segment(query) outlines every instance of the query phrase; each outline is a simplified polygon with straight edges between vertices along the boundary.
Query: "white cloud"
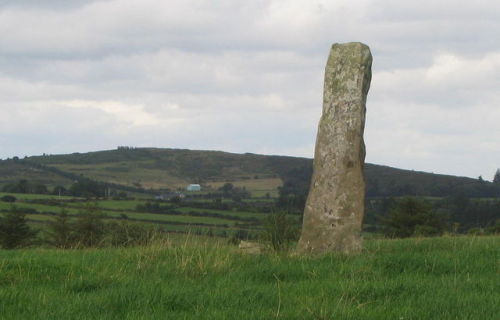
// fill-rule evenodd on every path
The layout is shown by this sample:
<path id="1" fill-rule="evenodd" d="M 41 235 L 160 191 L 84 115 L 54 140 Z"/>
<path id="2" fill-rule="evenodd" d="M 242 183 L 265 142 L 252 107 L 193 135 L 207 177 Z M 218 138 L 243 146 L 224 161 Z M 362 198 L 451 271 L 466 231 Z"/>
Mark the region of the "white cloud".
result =
<path id="1" fill-rule="evenodd" d="M 135 126 L 152 126 L 157 125 L 161 122 L 152 115 L 148 113 L 144 110 L 144 106 L 140 105 L 128 105 L 115 101 L 98 101 L 76 100 L 71 101 L 63 101 L 59 102 L 59 105 L 66 106 L 71 108 L 92 109 L 104 112 L 107 114 L 112 115 L 118 122 L 122 122 L 128 125 Z"/>
<path id="2" fill-rule="evenodd" d="M 431 85 L 438 85 L 450 87 L 454 87 L 463 89 L 470 88 L 472 85 L 475 89 L 486 88 L 491 89 L 500 85 L 500 77 L 497 75 L 500 68 L 500 52 L 491 52 L 480 58 L 465 58 L 456 54 L 448 53 L 438 53 L 432 66 L 425 71 L 425 79 Z"/>
<path id="3" fill-rule="evenodd" d="M 492 52 L 477 58 L 466 58 L 458 54 L 437 52 L 430 65 L 416 68 L 398 69 L 387 71 L 375 72 L 372 79 L 372 93 L 375 99 L 384 98 L 398 99 L 402 102 L 417 103 L 438 104 L 443 107 L 456 108 L 473 108 L 478 102 L 489 104 L 493 106 L 500 101 L 500 95 L 495 88 L 500 87 L 500 75 L 496 72 L 500 67 L 500 51 Z"/>
<path id="4" fill-rule="evenodd" d="M 312 156 L 317 123 L 321 112 L 323 71 L 329 47 L 334 42 L 363 41 L 371 46 L 374 57 L 372 87 L 369 95 L 366 135 L 369 161 L 400 167 L 473 176 L 482 174 L 486 177 L 500 165 L 500 160 L 491 154 L 499 148 L 500 134 L 496 125 L 500 100 L 500 47 L 496 34 L 500 26 L 500 4 L 496 1 L 464 1 L 424 0 L 417 3 L 393 0 L 375 1 L 274 0 L 240 1 L 158 0 L 58 1 L 4 1 L 0 6 L 0 116 L 0 157 L 38 153 L 86 151 L 126 145 L 192 148 Z"/>

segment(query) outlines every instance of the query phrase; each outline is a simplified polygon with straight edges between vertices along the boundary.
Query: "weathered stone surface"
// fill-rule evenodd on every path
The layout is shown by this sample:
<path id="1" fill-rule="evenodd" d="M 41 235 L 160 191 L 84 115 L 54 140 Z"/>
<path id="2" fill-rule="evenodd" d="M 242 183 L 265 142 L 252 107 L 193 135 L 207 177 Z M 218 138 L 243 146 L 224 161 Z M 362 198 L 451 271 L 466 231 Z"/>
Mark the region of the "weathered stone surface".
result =
<path id="1" fill-rule="evenodd" d="M 262 245 L 258 243 L 254 242 L 246 241 L 241 240 L 239 244 L 239 248 L 241 251 L 241 252 L 249 254 L 260 254 L 262 251 Z"/>
<path id="2" fill-rule="evenodd" d="M 365 185 L 363 173 L 365 150 L 363 136 L 365 121 L 366 99 L 370 84 L 372 58 L 369 47 L 361 43 L 348 43 L 344 44 L 334 44 L 331 49 L 325 71 L 323 112 L 318 129 L 314 161 L 313 175 L 305 209 L 302 232 L 298 247 L 300 253 L 322 253 L 334 251 L 351 252 L 361 249 L 361 226 L 364 213 Z"/>

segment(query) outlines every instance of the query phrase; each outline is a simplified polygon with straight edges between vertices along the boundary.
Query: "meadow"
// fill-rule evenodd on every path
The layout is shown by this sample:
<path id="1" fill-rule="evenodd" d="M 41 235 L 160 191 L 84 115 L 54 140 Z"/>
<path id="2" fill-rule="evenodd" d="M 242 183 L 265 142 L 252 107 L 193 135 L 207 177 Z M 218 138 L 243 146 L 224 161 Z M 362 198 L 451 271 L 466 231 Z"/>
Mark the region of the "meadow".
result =
<path id="1" fill-rule="evenodd" d="M 318 257 L 303 257 L 269 252 L 259 255 L 242 254 L 237 247 L 215 238 L 209 238 L 172 235 L 145 247 L 68 250 L 46 249 L 0 250 L 0 319 L 357 319 L 497 319 L 500 312 L 500 284 L 499 280 L 500 236 L 470 237 L 463 236 L 393 240 L 365 240 L 363 252 L 350 255 L 334 254 Z"/>
<path id="2" fill-rule="evenodd" d="M 0 197 L 9 195 L 17 198 L 16 202 L 12 203 L 0 201 L 0 211 L 7 212 L 12 210 L 13 206 L 19 210 L 27 213 L 28 220 L 35 229 L 45 229 L 48 223 L 54 221 L 55 216 L 64 210 L 68 215 L 73 216 L 81 214 L 89 204 L 96 206 L 101 213 L 105 216 L 105 220 L 126 220 L 132 222 L 154 225 L 167 232 L 171 231 L 187 233 L 214 233 L 220 235 L 229 235 L 241 230 L 251 232 L 265 219 L 266 215 L 262 213 L 239 210 L 220 210 L 195 207 L 197 203 L 206 204 L 206 199 L 192 201 L 194 208 L 188 204 L 157 212 L 145 205 L 149 203 L 155 203 L 152 199 L 118 200 L 95 199 L 88 201 L 83 198 L 64 196 L 12 193 L 0 193 Z M 167 202 L 156 202 L 160 207 L 167 207 L 171 205 Z"/>

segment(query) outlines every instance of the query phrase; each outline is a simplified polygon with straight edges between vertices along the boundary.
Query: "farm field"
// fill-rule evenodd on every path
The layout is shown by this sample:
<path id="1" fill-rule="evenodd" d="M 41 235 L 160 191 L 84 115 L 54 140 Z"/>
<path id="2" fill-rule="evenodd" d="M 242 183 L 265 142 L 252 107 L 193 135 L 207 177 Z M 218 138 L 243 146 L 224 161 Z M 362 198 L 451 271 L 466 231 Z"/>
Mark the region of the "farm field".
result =
<path id="1" fill-rule="evenodd" d="M 185 207 L 177 209 L 181 212 L 186 212 L 184 213 L 193 212 L 202 212 L 213 213 L 217 213 L 225 215 L 237 215 L 242 217 L 262 219 L 266 215 L 262 213 L 261 213 L 242 211 L 222 210 L 210 209 L 198 208 L 186 207 Z"/>
<path id="2" fill-rule="evenodd" d="M 147 200 L 97 200 L 87 201 L 81 198 L 52 196 L 46 195 L 8 193 L 0 193 L 0 197 L 11 195 L 18 199 L 13 203 L 0 201 L 0 211 L 6 212 L 14 209 L 25 212 L 29 221 L 35 224 L 36 228 L 43 228 L 54 220 L 55 216 L 64 210 L 69 216 L 76 216 L 87 210 L 88 205 L 95 206 L 99 212 L 105 216 L 105 220 L 125 220 L 133 222 L 157 225 L 160 229 L 168 232 L 201 233 L 209 232 L 226 236 L 239 230 L 243 230 L 247 232 L 256 231 L 267 215 L 263 213 L 233 210 L 221 210 L 193 207 L 189 207 L 189 202 L 182 206 L 176 207 L 164 202 L 155 202 L 151 199 Z M 160 207 L 149 208 L 150 204 L 156 204 Z"/>
<path id="3" fill-rule="evenodd" d="M 252 196 L 259 197 L 264 197 L 267 193 L 272 197 L 278 196 L 278 187 L 282 186 L 283 183 L 281 179 L 277 178 L 261 178 L 257 179 L 248 179 L 232 181 L 230 182 L 236 187 L 244 187 L 252 193 Z M 208 185 L 214 189 L 222 187 L 226 182 L 210 182 Z"/>
<path id="4" fill-rule="evenodd" d="M 139 161 L 135 163 L 134 167 L 128 167 L 126 162 L 82 165 L 74 165 L 70 164 L 58 165 L 59 169 L 77 174 L 84 174 L 94 179 L 126 185 L 130 185 L 139 184 L 144 187 L 149 188 L 158 188 L 165 187 L 164 181 L 169 181 L 169 187 L 177 188 L 186 186 L 190 181 L 173 176 L 162 170 L 153 169 L 154 161 Z"/>
<path id="5" fill-rule="evenodd" d="M 241 254 L 236 247 L 208 238 L 193 238 L 178 235 L 145 247 L 110 249 L 63 250 L 49 249 L 0 250 L 0 319 L 286 319 L 497 319 L 499 311 L 500 287 L 498 280 L 500 237 L 450 237 L 395 240 L 365 240 L 363 253 L 352 255 L 333 254 L 321 257 L 299 257 L 268 253 L 256 256 Z"/>
<path id="6" fill-rule="evenodd" d="M 20 193 L 12 193 L 0 192 L 0 197 L 2 197 L 8 195 L 14 195 L 17 199 L 22 200 L 46 199 L 53 199 L 66 200 L 79 199 L 78 197 L 68 196 L 63 196 L 44 194 L 40 194 Z"/>

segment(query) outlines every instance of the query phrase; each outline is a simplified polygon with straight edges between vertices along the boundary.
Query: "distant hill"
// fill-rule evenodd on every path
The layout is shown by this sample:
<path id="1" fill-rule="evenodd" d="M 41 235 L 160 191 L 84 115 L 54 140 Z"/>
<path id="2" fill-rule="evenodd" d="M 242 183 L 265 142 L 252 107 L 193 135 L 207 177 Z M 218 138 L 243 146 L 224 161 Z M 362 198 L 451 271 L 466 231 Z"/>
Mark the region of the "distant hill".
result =
<path id="1" fill-rule="evenodd" d="M 227 182 L 240 186 L 244 186 L 257 193 L 276 192 L 277 188 L 287 182 L 308 188 L 312 167 L 312 159 L 283 156 L 272 156 L 253 154 L 237 154 L 218 151 L 200 151 L 179 149 L 138 148 L 120 147 L 114 150 L 60 155 L 50 155 L 27 157 L 23 159 L 0 160 L 0 185 L 26 179 L 42 183 L 50 186 L 71 184 L 80 177 L 84 177 L 103 182 L 124 186 L 149 189 L 158 189 L 162 188 L 175 189 L 182 188 L 191 183 L 199 183 L 207 187 L 217 187 Z M 428 196 L 444 196 L 456 194 L 463 194 L 473 197 L 491 197 L 497 195 L 496 189 L 491 182 L 482 182 L 475 179 L 398 169 L 380 165 L 366 164 L 365 173 L 367 184 L 367 195 L 372 197 L 383 196 L 417 195 Z"/>

